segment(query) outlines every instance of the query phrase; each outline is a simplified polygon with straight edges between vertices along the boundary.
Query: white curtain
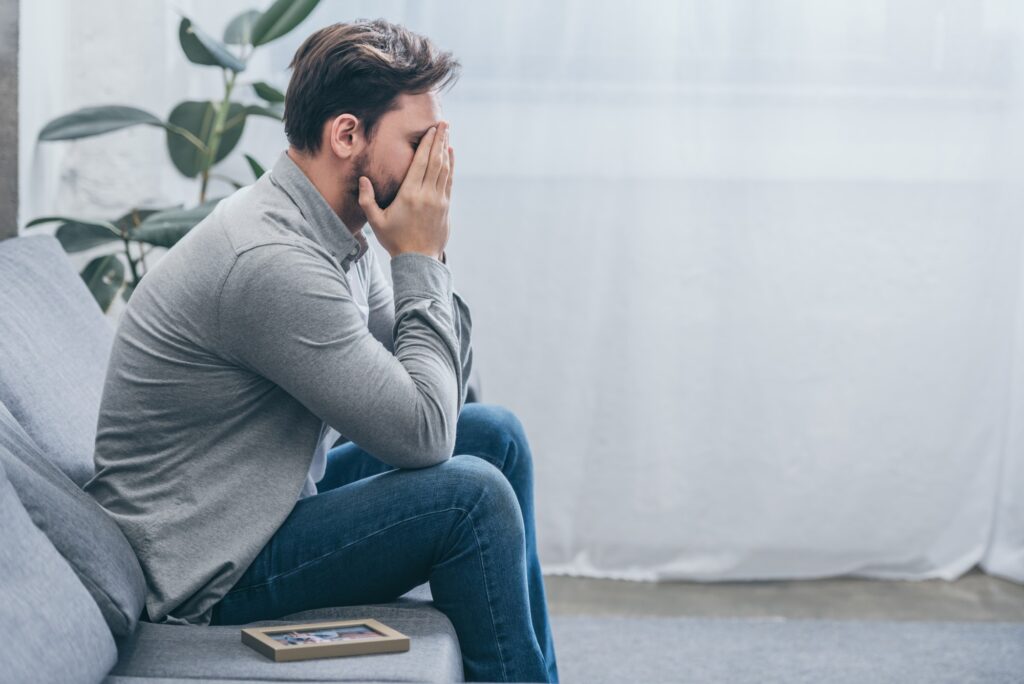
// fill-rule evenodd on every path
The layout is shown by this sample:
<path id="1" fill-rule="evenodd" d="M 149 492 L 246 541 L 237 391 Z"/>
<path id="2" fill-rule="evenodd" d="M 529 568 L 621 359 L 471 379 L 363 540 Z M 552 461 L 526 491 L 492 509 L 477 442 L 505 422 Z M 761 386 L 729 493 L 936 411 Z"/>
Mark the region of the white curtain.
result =
<path id="1" fill-rule="evenodd" d="M 429 35 L 464 62 L 464 77 L 444 99 L 457 153 L 454 230 L 449 252 L 458 287 L 473 310 L 484 399 L 513 408 L 526 426 L 535 455 L 540 552 L 547 572 L 636 579 L 769 579 L 854 575 L 884 578 L 955 578 L 979 562 L 990 573 L 1024 582 L 1024 347 L 1021 58 L 1024 23 L 1014 0 L 702 1 L 345 2 L 325 0 L 303 27 L 264 50 L 251 71 L 283 88 L 290 54 L 309 31 L 336 20 L 383 16 Z M 64 42 L 76 45 L 85 29 L 99 41 L 125 33 L 146 58 L 113 67 L 82 49 L 58 59 L 40 49 L 43 8 L 23 2 L 22 138 L 34 138 L 42 122 L 75 106 L 120 101 L 166 113 L 182 96 L 217 97 L 217 74 L 184 63 L 176 44 L 177 7 L 214 34 L 251 2 L 144 4 L 103 0 L 84 10 L 65 0 Z M 97 210 L 150 193 L 160 201 L 191 201 L 193 186 L 173 177 L 158 132 L 136 131 L 43 151 L 23 141 L 23 219 L 54 210 Z M 272 121 L 249 126 L 240 147 L 270 164 L 285 141 Z M 139 163 L 143 179 L 112 194 L 101 167 L 114 158 Z M 43 96 L 43 67 L 79 77 L 71 95 Z M 229 169 L 245 175 L 240 156 Z"/>

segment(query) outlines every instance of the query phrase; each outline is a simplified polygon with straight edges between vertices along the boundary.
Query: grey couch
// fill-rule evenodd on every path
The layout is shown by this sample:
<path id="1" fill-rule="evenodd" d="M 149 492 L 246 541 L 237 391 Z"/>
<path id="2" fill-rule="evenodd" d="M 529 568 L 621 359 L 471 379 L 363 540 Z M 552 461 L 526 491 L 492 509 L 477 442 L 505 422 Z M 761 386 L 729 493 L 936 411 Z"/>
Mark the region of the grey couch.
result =
<path id="1" fill-rule="evenodd" d="M 373 617 L 412 637 L 407 653 L 311 660 L 286 663 L 273 662 L 241 643 L 239 626 L 177 626 L 140 622 L 146 585 L 138 561 L 118 527 L 81 487 L 92 474 L 95 426 L 113 328 L 101 312 L 56 239 L 46 234 L 0 240 L 0 518 L 0 682 L 308 681 L 463 681 L 461 654 L 451 622 L 433 606 L 427 584 L 388 604 L 317 609 L 251 625 Z"/>

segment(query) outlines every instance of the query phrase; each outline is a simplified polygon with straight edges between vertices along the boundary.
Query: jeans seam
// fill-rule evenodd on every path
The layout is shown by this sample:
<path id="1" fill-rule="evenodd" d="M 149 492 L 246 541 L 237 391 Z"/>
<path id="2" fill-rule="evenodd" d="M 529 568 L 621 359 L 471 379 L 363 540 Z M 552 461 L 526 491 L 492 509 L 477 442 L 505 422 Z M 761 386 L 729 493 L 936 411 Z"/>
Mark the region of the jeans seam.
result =
<path id="1" fill-rule="evenodd" d="M 315 558 L 308 560 L 300 565 L 272 577 L 260 583 L 238 588 L 232 588 L 225 596 L 239 592 L 262 588 L 278 580 L 288 576 L 314 563 L 318 562 L 351 546 L 383 533 L 399 525 L 421 518 L 451 511 L 459 511 L 468 516 L 468 511 L 460 507 L 452 507 L 444 509 L 421 514 L 403 519 L 358 539 L 352 541 L 339 548 L 334 549 Z"/>
<path id="2" fill-rule="evenodd" d="M 498 653 L 499 663 L 501 664 L 502 674 L 504 681 L 509 681 L 501 645 L 501 640 L 498 636 L 488 584 L 488 574 L 484 564 L 484 555 L 483 548 L 476 530 L 475 522 L 471 514 L 467 511 L 464 516 L 469 519 L 476 543 L 479 550 L 480 567 L 483 577 L 483 582 L 487 604 Z"/>
<path id="3" fill-rule="evenodd" d="M 483 578 L 483 582 L 488 610 L 497 649 L 499 662 L 501 666 L 503 681 L 509 681 L 502 649 L 501 644 L 501 640 L 498 634 L 488 583 L 488 573 L 484 564 L 484 551 L 478 534 L 476 528 L 475 521 L 470 510 L 459 509 L 463 514 L 463 520 L 469 520 L 476 544 L 479 551 L 480 567 Z M 477 507 L 483 495 L 471 506 L 471 510 Z"/>

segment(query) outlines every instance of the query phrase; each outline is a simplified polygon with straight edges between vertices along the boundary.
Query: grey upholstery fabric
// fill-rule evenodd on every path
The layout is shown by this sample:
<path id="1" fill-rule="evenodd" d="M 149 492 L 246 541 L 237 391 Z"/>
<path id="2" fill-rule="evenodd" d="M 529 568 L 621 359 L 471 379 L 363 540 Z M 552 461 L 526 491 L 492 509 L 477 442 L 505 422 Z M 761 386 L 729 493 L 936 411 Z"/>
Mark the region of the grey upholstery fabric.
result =
<path id="1" fill-rule="evenodd" d="M 114 676 L 142 677 L 232 679 L 288 681 L 425 681 L 448 682 L 463 680 L 461 657 L 454 631 L 449 620 L 438 610 L 413 603 L 407 606 L 399 604 L 342 607 L 304 611 L 279 620 L 255 622 L 245 626 L 259 626 L 339 619 L 374 618 L 410 636 L 410 651 L 403 653 L 321 659 L 293 662 L 274 662 L 240 642 L 240 626 L 185 626 L 140 622 L 137 630 L 131 636 L 118 639 L 120 660 L 110 674 Z"/>
<path id="2" fill-rule="evenodd" d="M 32 520 L 71 565 L 98 605 L 111 631 L 118 635 L 129 634 L 134 628 L 145 604 L 145 580 L 136 556 L 120 529 L 101 507 L 44 457 L 36 445 L 13 418 L 4 405 L 0 402 L 0 460 Z"/>
<path id="3" fill-rule="evenodd" d="M 123 677 L 119 675 L 111 675 L 103 680 L 103 684 L 236 684 L 246 680 L 230 679 L 209 679 L 205 677 L 198 679 L 194 677 Z M 304 679 L 305 684 L 331 684 L 332 682 L 345 681 L 336 679 Z M 378 679 L 359 680 L 359 684 L 388 684 L 387 680 Z M 282 681 L 284 680 L 261 680 L 263 681 Z"/>
<path id="4" fill-rule="evenodd" d="M 251 624 L 287 623 L 346 618 L 354 615 L 374 617 L 394 626 L 414 639 L 411 644 L 410 654 L 415 653 L 416 663 L 410 664 L 402 661 L 398 679 L 392 678 L 394 661 L 387 659 L 394 656 L 373 656 L 375 662 L 358 666 L 357 672 L 344 658 L 315 667 L 317 671 L 306 671 L 308 667 L 293 667 L 288 673 L 272 668 L 260 681 L 346 682 L 350 681 L 371 682 L 403 681 L 406 671 L 412 670 L 417 681 L 441 680 L 462 681 L 461 657 L 450 621 L 429 605 L 433 598 L 426 582 L 414 589 L 387 606 L 331 608 L 293 614 L 276 621 Z M 104 680 L 104 684 L 163 684 L 186 683 L 223 684 L 240 681 L 238 672 L 246 671 L 247 663 L 261 661 L 251 659 L 247 646 L 240 652 L 231 641 L 238 638 L 240 627 L 186 627 L 141 623 L 139 638 L 122 640 L 122 663 Z M 164 673 L 153 677 L 151 665 L 144 662 L 149 656 L 148 650 L 162 640 L 150 632 L 172 628 L 189 632 L 170 645 L 166 642 L 158 648 L 176 652 L 187 649 L 187 644 L 197 642 L 206 634 L 217 634 L 215 642 L 229 644 L 221 655 L 233 663 L 220 669 L 203 666 L 189 669 L 166 667 L 156 671 Z M 396 626 L 409 624 L 409 615 L 417 615 L 426 622 L 426 634 L 415 637 L 410 628 Z M 404 609 L 401 620 L 383 617 L 382 609 L 393 615 L 396 609 Z M 227 637 L 215 632 L 195 632 L 209 629 L 230 631 Z M 248 674 L 243 676 L 243 680 L 255 680 L 258 675 Z M 454 652 L 451 656 L 438 653 L 438 649 Z M 355 662 L 365 661 L 372 657 L 356 657 Z M 210 653 L 220 653 L 219 648 L 209 648 Z M 133 641 L 132 649 L 125 647 Z"/>
<path id="5" fill-rule="evenodd" d="M 0 360 L 0 399 L 53 463 L 81 487 L 92 475 L 96 425 L 106 369 L 113 338 L 113 330 L 55 238 L 41 234 L 0 240 Z"/>
<path id="6" fill-rule="evenodd" d="M 243 680 L 220 678 L 186 678 L 142 677 L 110 675 L 103 680 L 103 684 L 238 684 Z M 389 684 L 389 680 L 360 680 L 358 684 Z M 326 684 L 347 680 L 329 679 L 302 680 Z M 289 681 L 285 680 L 272 679 L 259 681 Z"/>
<path id="7" fill-rule="evenodd" d="M 398 599 L 398 603 L 405 605 L 423 604 L 432 605 L 432 595 L 429 583 L 425 583 L 414 588 Z"/>
<path id="8" fill-rule="evenodd" d="M 0 624 L 0 681 L 9 682 L 99 682 L 114 664 L 117 656 L 114 640 L 97 606 L 71 568 L 40 530 L 36 528 L 7 477 L 4 467 L 0 466 Z"/>

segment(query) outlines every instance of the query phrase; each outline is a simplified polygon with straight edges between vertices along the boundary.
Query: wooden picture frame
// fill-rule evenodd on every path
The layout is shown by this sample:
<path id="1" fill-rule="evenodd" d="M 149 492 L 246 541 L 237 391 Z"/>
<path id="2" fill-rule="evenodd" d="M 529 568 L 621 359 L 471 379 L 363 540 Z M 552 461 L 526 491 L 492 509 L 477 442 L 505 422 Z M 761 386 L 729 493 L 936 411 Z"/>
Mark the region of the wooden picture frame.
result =
<path id="1" fill-rule="evenodd" d="M 374 619 L 333 621 L 241 628 L 241 642 L 276 662 L 308 659 L 409 651 L 410 645 L 409 637 Z"/>

